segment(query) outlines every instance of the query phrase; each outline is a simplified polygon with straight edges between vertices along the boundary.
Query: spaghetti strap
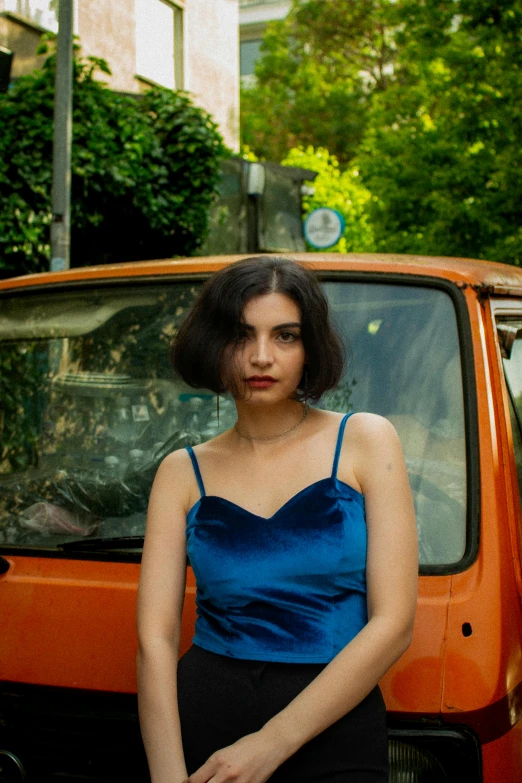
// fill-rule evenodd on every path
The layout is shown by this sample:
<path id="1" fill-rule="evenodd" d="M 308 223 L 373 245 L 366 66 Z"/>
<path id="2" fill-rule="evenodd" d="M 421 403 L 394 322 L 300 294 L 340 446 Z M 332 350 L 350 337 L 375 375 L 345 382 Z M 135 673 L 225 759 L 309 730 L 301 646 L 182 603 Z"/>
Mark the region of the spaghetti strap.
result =
<path id="1" fill-rule="evenodd" d="M 345 428 L 347 420 L 351 416 L 353 412 L 346 414 L 342 419 L 339 428 L 333 464 L 331 477 L 335 479 L 337 475 L 338 465 L 342 443 Z"/>
<path id="2" fill-rule="evenodd" d="M 187 445 L 186 449 L 188 452 L 191 459 L 194 471 L 197 481 L 201 496 L 205 496 L 206 494 L 200 470 L 198 462 L 196 456 L 192 447 Z"/>

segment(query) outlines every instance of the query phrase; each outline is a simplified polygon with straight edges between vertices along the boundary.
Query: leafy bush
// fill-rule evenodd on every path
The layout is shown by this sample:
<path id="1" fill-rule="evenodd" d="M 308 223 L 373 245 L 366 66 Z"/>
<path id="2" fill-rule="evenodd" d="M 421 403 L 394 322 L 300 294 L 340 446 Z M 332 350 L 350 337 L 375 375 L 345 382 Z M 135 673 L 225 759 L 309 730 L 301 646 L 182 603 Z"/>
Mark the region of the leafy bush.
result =
<path id="1" fill-rule="evenodd" d="M 372 194 L 359 182 L 359 173 L 354 167 L 341 171 L 337 158 L 326 149 L 309 147 L 305 148 L 299 147 L 291 150 L 282 162 L 285 165 L 301 167 L 319 172 L 313 183 L 313 193 L 303 197 L 305 215 L 320 207 L 328 207 L 335 209 L 343 215 L 345 222 L 345 230 L 342 237 L 335 246 L 328 248 L 328 252 L 370 252 L 374 250 L 373 230 L 369 220 L 368 209 Z"/>
<path id="2" fill-rule="evenodd" d="M 208 212 L 219 178 L 219 162 L 226 151 L 216 125 L 207 113 L 193 105 L 186 94 L 157 87 L 137 96 L 115 93 L 93 76 L 95 68 L 110 73 L 107 64 L 98 58 L 74 58 L 71 223 L 71 266 L 192 254 L 203 240 L 207 231 Z M 42 69 L 19 79 L 11 90 L 0 98 L 0 277 L 48 270 L 50 257 L 53 110 L 55 58 L 50 56 Z"/>

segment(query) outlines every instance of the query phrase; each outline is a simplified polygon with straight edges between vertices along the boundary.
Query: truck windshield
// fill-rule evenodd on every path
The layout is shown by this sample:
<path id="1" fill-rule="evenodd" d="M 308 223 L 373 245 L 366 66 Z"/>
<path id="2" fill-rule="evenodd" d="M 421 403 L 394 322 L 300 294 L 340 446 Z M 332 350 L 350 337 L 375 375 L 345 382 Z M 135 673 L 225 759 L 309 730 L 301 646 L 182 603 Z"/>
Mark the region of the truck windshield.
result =
<path id="1" fill-rule="evenodd" d="M 81 550 L 109 539 L 131 540 L 143 535 L 148 497 L 158 463 L 173 450 L 209 439 L 235 423 L 234 400 L 221 396 L 218 423 L 215 395 L 189 388 L 171 373 L 168 346 L 196 293 L 200 283 L 168 282 L 144 286 L 122 285 L 6 296 L 0 300 L 0 385 L 2 400 L 0 419 L 0 547 L 69 550 L 74 541 L 82 542 Z M 346 376 L 337 390 L 326 393 L 317 406 L 337 411 L 371 411 L 386 416 L 397 428 L 403 445 L 415 500 L 422 564 L 446 564 L 458 562 L 464 554 L 466 525 L 466 467 L 461 367 L 455 311 L 449 295 L 438 289 L 407 285 L 337 281 L 323 283 L 338 327 L 347 345 L 349 359 Z"/>

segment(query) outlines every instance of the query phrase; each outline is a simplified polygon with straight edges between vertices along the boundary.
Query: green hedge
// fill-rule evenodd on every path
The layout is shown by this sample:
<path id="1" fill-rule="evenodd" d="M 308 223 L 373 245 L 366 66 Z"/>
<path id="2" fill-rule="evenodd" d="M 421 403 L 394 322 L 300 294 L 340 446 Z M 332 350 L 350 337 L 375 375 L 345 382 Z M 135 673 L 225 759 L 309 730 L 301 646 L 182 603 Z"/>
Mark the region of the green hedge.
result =
<path id="1" fill-rule="evenodd" d="M 193 254 L 206 236 L 208 220 L 208 210 L 218 183 L 220 161 L 226 151 L 216 125 L 206 112 L 194 106 L 186 94 L 157 87 L 137 96 L 116 93 L 93 77 L 96 69 L 110 73 L 106 62 L 96 58 L 74 60 L 71 234 L 71 266 Z M 0 278 L 42 271 L 49 269 L 50 251 L 53 111 L 55 55 L 47 59 L 44 68 L 20 79 L 0 98 Z"/>

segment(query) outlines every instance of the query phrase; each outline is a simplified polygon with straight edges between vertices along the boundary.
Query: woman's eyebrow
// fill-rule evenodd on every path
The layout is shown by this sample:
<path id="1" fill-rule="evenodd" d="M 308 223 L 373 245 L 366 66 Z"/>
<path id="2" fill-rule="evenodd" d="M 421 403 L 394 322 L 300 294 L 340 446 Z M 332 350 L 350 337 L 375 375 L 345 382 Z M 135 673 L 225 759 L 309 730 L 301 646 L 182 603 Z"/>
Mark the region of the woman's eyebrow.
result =
<path id="1" fill-rule="evenodd" d="M 301 328 L 301 322 L 287 322 L 285 323 L 279 324 L 272 327 L 272 331 L 277 331 L 286 328 L 294 328 L 296 327 Z M 254 326 L 243 322 L 242 326 L 244 329 L 251 330 L 255 330 Z"/>
<path id="2" fill-rule="evenodd" d="M 286 322 L 272 327 L 273 332 L 274 331 L 279 330 L 286 328 L 296 327 L 300 328 L 302 323 L 298 322 Z"/>

